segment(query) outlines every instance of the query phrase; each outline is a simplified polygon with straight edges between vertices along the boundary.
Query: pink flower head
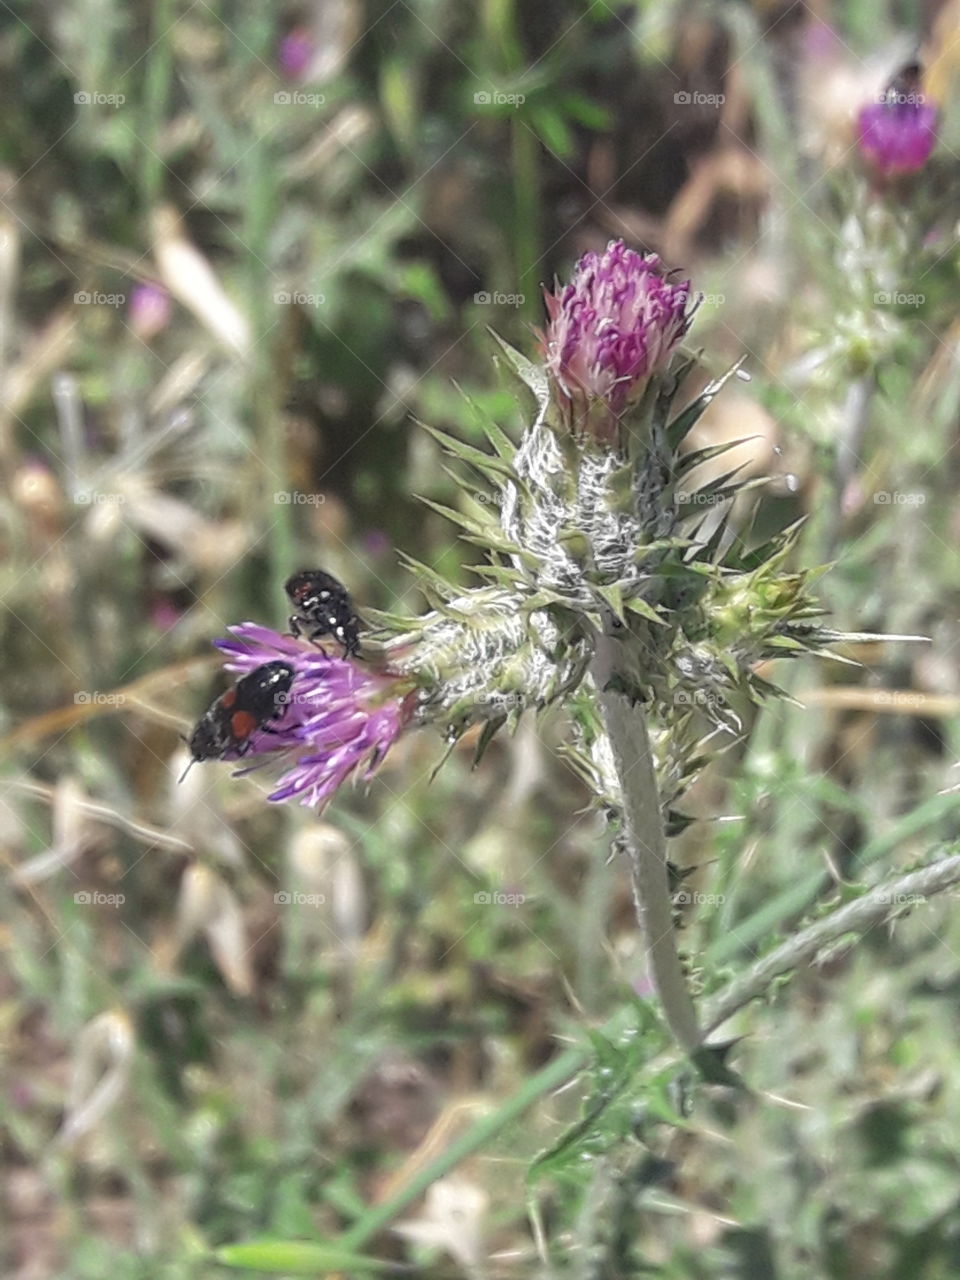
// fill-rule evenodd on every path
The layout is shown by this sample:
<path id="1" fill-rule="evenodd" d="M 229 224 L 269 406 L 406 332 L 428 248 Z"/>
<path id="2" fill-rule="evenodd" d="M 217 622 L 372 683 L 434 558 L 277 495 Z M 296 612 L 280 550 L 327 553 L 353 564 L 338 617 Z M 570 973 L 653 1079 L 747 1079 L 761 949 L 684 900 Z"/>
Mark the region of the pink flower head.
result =
<path id="1" fill-rule="evenodd" d="M 544 295 L 550 321 L 543 339 L 545 359 L 566 418 L 577 431 L 589 426 L 596 438 L 609 443 L 615 436 L 618 417 L 640 398 L 651 376 L 663 370 L 689 326 L 690 281 L 671 282 L 666 277 L 656 254 L 642 255 L 613 240 L 602 255 L 588 251 L 578 262 L 572 282 Z"/>
<path id="2" fill-rule="evenodd" d="M 863 106 L 858 117 L 858 143 L 861 154 L 883 179 L 918 171 L 924 167 L 936 142 L 938 112 L 935 105 L 925 102 L 922 94 L 902 94 L 890 88 L 880 101 Z"/>
<path id="3" fill-rule="evenodd" d="M 305 79 L 314 60 L 316 49 L 314 38 L 307 27 L 297 27 L 292 30 L 281 40 L 278 53 L 279 70 L 288 80 L 301 81 Z"/>
<path id="4" fill-rule="evenodd" d="M 136 335 L 144 342 L 149 342 L 169 323 L 172 311 L 171 295 L 164 288 L 151 284 L 138 284 L 132 291 L 130 299 L 129 310 L 130 325 Z"/>
<path id="5" fill-rule="evenodd" d="M 247 755 L 262 756 L 283 751 L 296 753 L 296 761 L 283 775 L 268 799 L 277 803 L 296 796 L 306 806 L 324 806 L 343 782 L 357 774 L 368 780 L 412 716 L 411 683 L 373 670 L 358 662 L 329 655 L 304 641 L 249 622 L 229 628 L 235 638 L 215 642 L 227 656 L 226 669 L 245 675 L 267 662 L 281 660 L 293 666 L 294 676 L 283 714 L 251 736 Z M 240 758 L 234 752 L 224 758 Z"/>

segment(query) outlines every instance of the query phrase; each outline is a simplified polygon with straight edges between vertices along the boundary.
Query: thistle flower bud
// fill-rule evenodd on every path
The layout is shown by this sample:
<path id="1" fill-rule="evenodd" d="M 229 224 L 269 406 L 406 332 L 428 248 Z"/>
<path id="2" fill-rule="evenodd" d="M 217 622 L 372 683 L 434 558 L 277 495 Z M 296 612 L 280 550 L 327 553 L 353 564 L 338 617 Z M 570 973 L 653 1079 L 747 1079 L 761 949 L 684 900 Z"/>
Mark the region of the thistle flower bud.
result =
<path id="1" fill-rule="evenodd" d="M 280 41 L 277 60 L 279 69 L 283 76 L 292 81 L 301 81 L 306 78 L 316 53 L 316 45 L 310 30 L 301 26 L 293 29 Z"/>
<path id="2" fill-rule="evenodd" d="M 858 144 L 862 156 L 874 171 L 884 179 L 917 172 L 925 166 L 936 142 L 938 115 L 937 107 L 925 101 L 922 94 L 903 94 L 889 89 L 879 101 L 865 105 L 858 115 Z"/>
<path id="3" fill-rule="evenodd" d="M 148 343 L 169 324 L 172 312 L 172 306 L 170 294 L 160 286 L 149 284 L 139 284 L 132 290 L 129 306 L 129 318 L 130 326 L 134 333 L 141 341 Z"/>
<path id="4" fill-rule="evenodd" d="M 550 321 L 543 339 L 544 355 L 563 422 L 578 434 L 591 434 L 600 444 L 616 443 L 619 416 L 640 399 L 651 376 L 665 368 L 689 325 L 690 281 L 668 281 L 656 254 L 640 255 L 619 241 L 611 241 L 604 253 L 586 252 L 578 263 L 572 282 L 544 295 Z"/>

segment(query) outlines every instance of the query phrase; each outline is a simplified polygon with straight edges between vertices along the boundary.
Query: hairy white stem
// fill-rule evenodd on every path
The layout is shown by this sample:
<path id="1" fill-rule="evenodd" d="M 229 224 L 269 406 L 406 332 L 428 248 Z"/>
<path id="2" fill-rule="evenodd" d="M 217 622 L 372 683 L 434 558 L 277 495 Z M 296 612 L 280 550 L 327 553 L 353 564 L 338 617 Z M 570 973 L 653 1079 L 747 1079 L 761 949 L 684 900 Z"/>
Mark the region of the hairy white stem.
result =
<path id="1" fill-rule="evenodd" d="M 597 688 L 599 706 L 609 740 L 622 798 L 623 836 L 629 862 L 636 911 L 645 942 L 651 977 L 671 1031 L 682 1048 L 693 1053 L 702 1041 L 695 1010 L 677 950 L 667 863 L 664 825 L 649 735 L 643 710 L 616 688 L 620 645 L 609 636 L 599 637 L 591 671 Z"/>
<path id="2" fill-rule="evenodd" d="M 754 999 L 764 995 L 775 978 L 814 958 L 823 948 L 849 934 L 861 935 L 916 900 L 923 900 L 960 882 L 960 855 L 953 855 L 879 886 L 794 935 L 725 987 L 707 1003 L 705 1017 L 707 1029 L 712 1031 Z"/>

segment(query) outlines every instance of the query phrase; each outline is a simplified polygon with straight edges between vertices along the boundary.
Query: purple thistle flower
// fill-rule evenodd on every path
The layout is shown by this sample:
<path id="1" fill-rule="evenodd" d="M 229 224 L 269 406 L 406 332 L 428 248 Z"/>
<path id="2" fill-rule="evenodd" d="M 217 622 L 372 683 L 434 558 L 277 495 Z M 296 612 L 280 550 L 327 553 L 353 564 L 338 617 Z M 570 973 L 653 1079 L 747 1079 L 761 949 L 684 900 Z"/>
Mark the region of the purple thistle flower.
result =
<path id="1" fill-rule="evenodd" d="M 151 284 L 139 284 L 132 290 L 129 307 L 130 325 L 136 335 L 144 342 L 148 342 L 169 324 L 172 311 L 172 305 L 170 295 L 165 288 Z"/>
<path id="2" fill-rule="evenodd" d="M 622 241 L 611 241 L 602 255 L 588 251 L 578 262 L 572 282 L 544 295 L 550 321 L 543 342 L 546 365 L 552 377 L 565 418 L 578 432 L 589 428 L 597 439 L 609 443 L 615 436 L 618 417 L 641 397 L 651 376 L 663 370 L 689 326 L 690 281 L 669 282 L 656 254 L 642 255 L 626 247 Z"/>
<path id="3" fill-rule="evenodd" d="M 312 644 L 249 622 L 228 628 L 236 638 L 217 641 L 216 646 L 227 655 L 226 669 L 244 675 L 269 661 L 282 660 L 294 667 L 294 677 L 284 715 L 251 735 L 247 754 L 263 756 L 284 751 L 296 751 L 297 759 L 267 799 L 276 803 L 295 797 L 308 806 L 324 806 L 341 784 L 356 773 L 368 780 L 412 716 L 412 682 L 327 654 Z M 237 759 L 236 752 L 224 758 Z"/>
<path id="4" fill-rule="evenodd" d="M 309 29 L 301 26 L 293 29 L 281 40 L 278 52 L 278 62 L 281 73 L 289 80 L 300 81 L 305 79 L 315 56 L 315 41 Z"/>
<path id="5" fill-rule="evenodd" d="M 918 171 L 924 167 L 936 142 L 938 111 L 935 105 L 924 102 L 922 94 L 902 94 L 890 89 L 876 102 L 861 107 L 858 118 L 858 142 L 861 154 L 881 177 L 889 178 Z"/>

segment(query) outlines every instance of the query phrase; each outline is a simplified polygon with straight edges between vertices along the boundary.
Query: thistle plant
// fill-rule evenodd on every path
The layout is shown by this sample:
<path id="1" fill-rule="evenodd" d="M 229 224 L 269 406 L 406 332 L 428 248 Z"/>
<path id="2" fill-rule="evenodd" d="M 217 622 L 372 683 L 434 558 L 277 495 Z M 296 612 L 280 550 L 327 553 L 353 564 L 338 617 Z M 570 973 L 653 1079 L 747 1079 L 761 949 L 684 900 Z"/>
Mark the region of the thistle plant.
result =
<path id="1" fill-rule="evenodd" d="M 701 466 L 744 442 L 703 449 L 685 449 L 691 430 L 734 369 L 689 398 L 684 389 L 695 359 L 679 350 L 695 314 L 690 283 L 666 272 L 658 259 L 614 243 L 581 259 L 569 284 L 546 293 L 547 322 L 536 361 L 501 343 L 502 359 L 527 396 L 533 412 L 516 446 L 492 421 L 485 424 L 489 453 L 434 431 L 453 458 L 498 491 L 498 502 L 480 502 L 465 474 L 459 510 L 430 504 L 456 522 L 485 555 L 473 569 L 482 583 L 464 592 L 411 560 L 432 607 L 425 616 L 372 615 L 377 628 L 357 658 L 332 657 L 312 644 L 247 623 L 221 644 L 230 670 L 245 673 L 274 658 L 289 662 L 295 670 L 288 713 L 249 743 L 256 765 L 282 751 L 297 757 L 269 798 L 322 806 L 351 775 L 369 776 L 400 733 L 420 724 L 436 726 L 451 744 L 476 725 L 478 758 L 498 729 L 559 703 L 568 714 L 570 758 L 610 820 L 617 846 L 627 857 L 652 980 L 673 1035 L 686 1052 L 695 1053 L 703 1039 L 674 934 L 666 833 L 684 822 L 679 805 L 710 753 L 738 740 L 741 707 L 780 693 L 757 669 L 768 660 L 824 651 L 846 638 L 825 626 L 810 588 L 815 574 L 787 566 L 797 529 L 748 549 L 731 524 L 732 501 L 748 487 L 736 466 L 700 480 Z"/>

